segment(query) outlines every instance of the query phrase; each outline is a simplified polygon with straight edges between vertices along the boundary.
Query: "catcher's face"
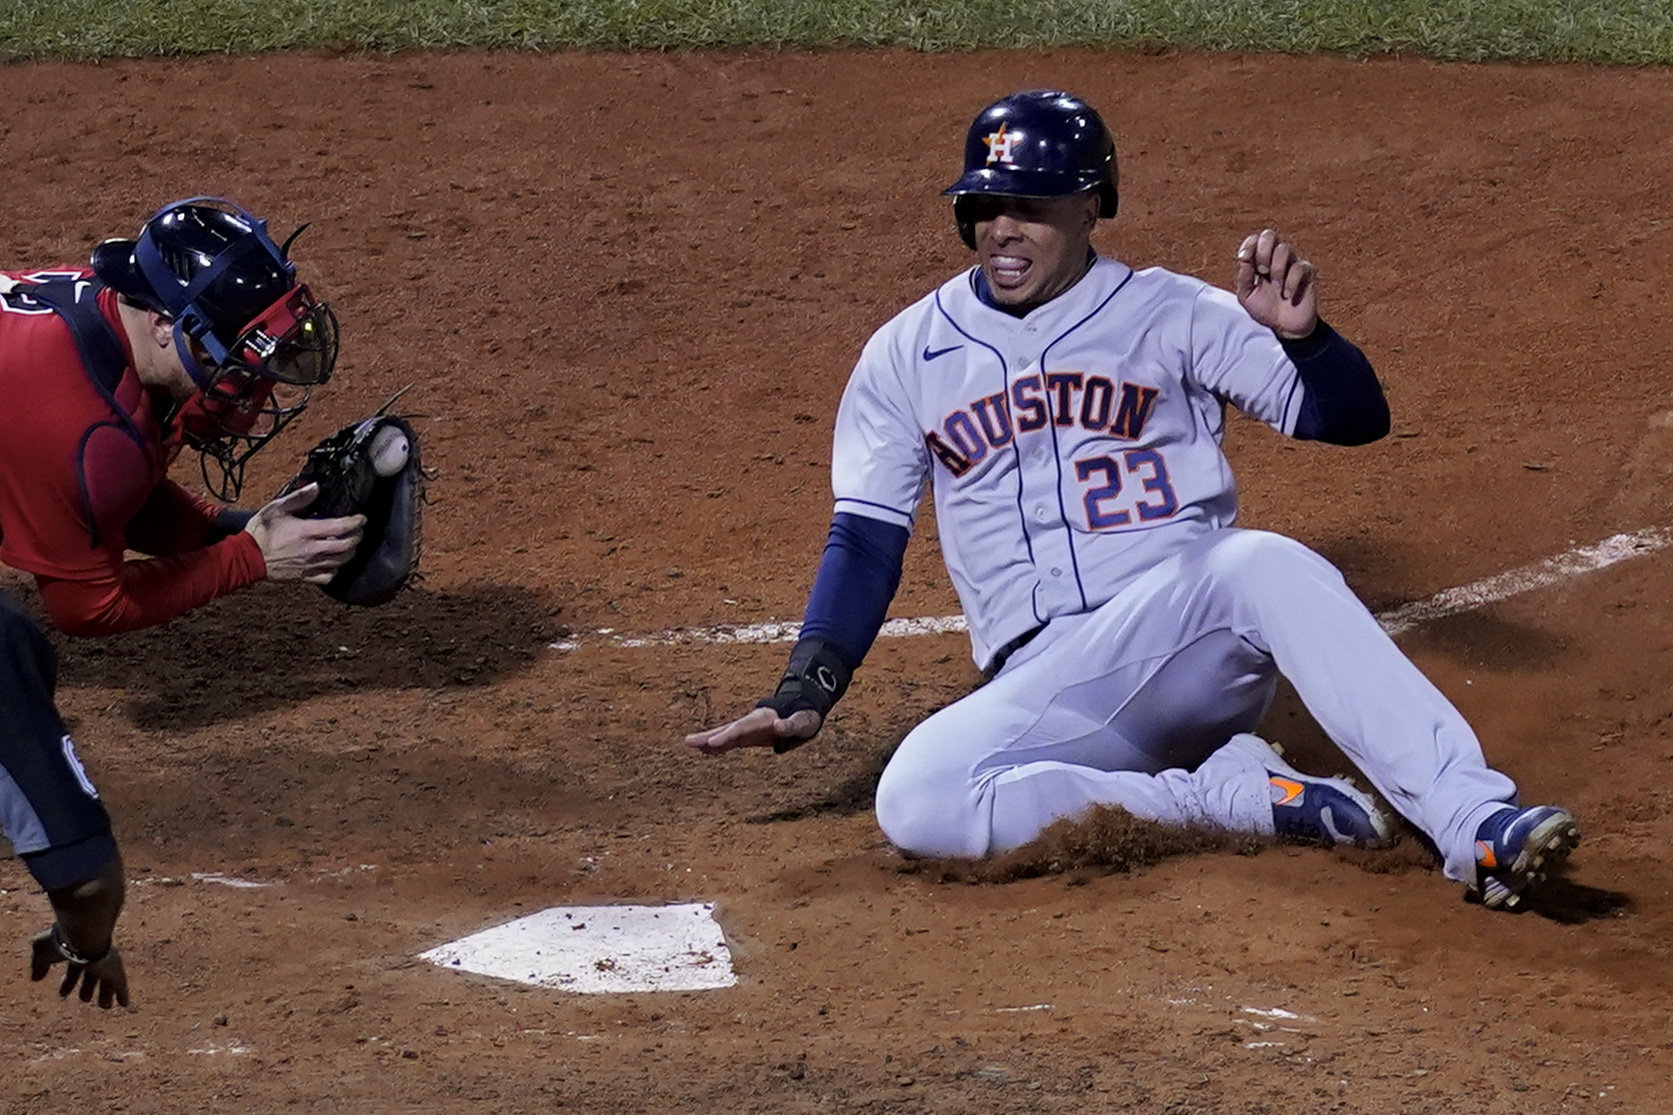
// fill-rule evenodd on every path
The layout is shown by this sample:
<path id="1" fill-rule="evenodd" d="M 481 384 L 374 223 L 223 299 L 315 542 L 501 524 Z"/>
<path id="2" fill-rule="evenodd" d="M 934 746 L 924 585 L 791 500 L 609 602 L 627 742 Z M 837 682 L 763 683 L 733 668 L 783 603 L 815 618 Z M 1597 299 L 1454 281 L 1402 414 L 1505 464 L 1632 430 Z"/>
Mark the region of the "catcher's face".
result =
<path id="1" fill-rule="evenodd" d="M 1086 270 L 1091 231 L 1097 219 L 1101 198 L 1093 191 L 1061 197 L 1036 198 L 989 194 L 969 196 L 969 211 L 974 225 L 975 245 L 982 271 L 995 300 L 1006 307 L 1033 307 L 1053 299 L 1074 284 Z"/>
<path id="2" fill-rule="evenodd" d="M 139 332 L 129 331 L 130 339 L 145 337 L 149 343 L 136 340 L 133 345 L 134 365 L 137 377 L 149 389 L 161 391 L 177 406 L 185 403 L 200 391 L 197 381 L 177 351 L 172 319 L 159 312 L 124 306 L 122 313 L 140 316 L 145 328 Z M 199 347 L 193 356 L 201 362 L 202 353 Z"/>
<path id="3" fill-rule="evenodd" d="M 275 383 L 237 369 L 221 373 L 210 386 L 194 395 L 179 412 L 179 424 L 190 444 L 247 436 L 255 429 L 267 404 L 274 394 Z"/>
<path id="4" fill-rule="evenodd" d="M 184 337 L 198 376 L 195 381 L 182 362 L 179 375 L 168 386 L 176 401 L 183 404 L 178 422 L 188 443 L 200 448 L 211 442 L 252 436 L 265 417 L 298 411 L 306 404 L 309 387 L 328 381 L 338 354 L 337 322 L 328 304 L 316 302 L 305 285 L 293 287 L 247 324 L 219 361 L 198 334 Z M 170 328 L 165 317 L 161 329 Z"/>
<path id="5" fill-rule="evenodd" d="M 200 452 L 205 479 L 212 493 L 224 501 L 236 500 L 242 485 L 243 469 L 249 458 L 277 434 L 307 406 L 311 387 L 279 382 L 240 368 L 220 369 L 213 383 L 192 397 L 178 412 L 177 420 L 184 444 Z"/>
<path id="6" fill-rule="evenodd" d="M 327 304 L 315 301 L 306 285 L 289 289 L 252 320 L 224 350 L 205 332 L 191 336 L 191 353 L 198 366 L 198 381 L 204 385 L 182 405 L 177 418 L 183 442 L 201 453 L 206 481 L 219 499 L 236 499 L 241 485 L 243 468 L 248 459 L 307 406 L 312 386 L 328 381 L 338 354 L 337 319 Z"/>

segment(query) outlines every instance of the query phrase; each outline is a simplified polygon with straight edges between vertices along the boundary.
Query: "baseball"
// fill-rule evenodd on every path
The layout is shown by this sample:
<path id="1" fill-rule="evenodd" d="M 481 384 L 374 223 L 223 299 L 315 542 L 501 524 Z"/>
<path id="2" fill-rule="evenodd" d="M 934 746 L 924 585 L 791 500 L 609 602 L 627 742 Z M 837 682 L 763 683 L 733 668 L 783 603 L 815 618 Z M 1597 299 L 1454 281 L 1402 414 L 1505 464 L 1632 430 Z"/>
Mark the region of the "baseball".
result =
<path id="1" fill-rule="evenodd" d="M 384 426 L 373 437 L 370 449 L 370 459 L 375 472 L 381 477 L 390 477 L 399 472 L 408 462 L 410 455 L 410 444 L 404 432 L 396 426 Z"/>

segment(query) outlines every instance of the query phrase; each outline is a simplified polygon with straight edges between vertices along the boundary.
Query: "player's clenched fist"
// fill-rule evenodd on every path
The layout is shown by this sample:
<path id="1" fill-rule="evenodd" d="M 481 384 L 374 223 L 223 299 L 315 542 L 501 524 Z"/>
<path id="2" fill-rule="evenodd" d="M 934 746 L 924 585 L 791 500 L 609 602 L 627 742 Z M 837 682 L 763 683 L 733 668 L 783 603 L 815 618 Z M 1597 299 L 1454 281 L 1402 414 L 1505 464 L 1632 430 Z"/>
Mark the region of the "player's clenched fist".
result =
<path id="1" fill-rule="evenodd" d="M 1234 291 L 1239 301 L 1253 318 L 1285 339 L 1300 339 L 1312 333 L 1318 319 L 1315 267 L 1269 227 L 1245 238 L 1238 249 Z"/>

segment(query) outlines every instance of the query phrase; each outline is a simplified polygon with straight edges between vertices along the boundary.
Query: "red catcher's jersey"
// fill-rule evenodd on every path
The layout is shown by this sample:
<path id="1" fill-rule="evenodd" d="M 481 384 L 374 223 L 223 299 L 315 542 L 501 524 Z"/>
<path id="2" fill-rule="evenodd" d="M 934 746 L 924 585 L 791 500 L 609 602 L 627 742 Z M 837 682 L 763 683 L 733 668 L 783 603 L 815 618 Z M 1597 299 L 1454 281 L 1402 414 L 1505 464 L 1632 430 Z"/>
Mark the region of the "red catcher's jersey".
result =
<path id="1" fill-rule="evenodd" d="M 106 633 L 156 623 L 265 576 L 265 566 L 253 539 L 245 534 L 204 549 L 216 507 L 165 479 L 169 463 L 178 451 L 135 371 L 113 292 L 101 291 L 96 302 L 122 344 L 128 363 L 107 401 L 85 367 L 69 327 L 56 313 L 12 289 L 14 283 L 57 278 L 92 279 L 86 268 L 0 273 L 0 464 L 0 561 L 38 576 L 49 613 L 59 626 L 80 634 Z M 126 561 L 129 548 L 160 555 L 182 555 L 166 563 Z M 76 582 L 83 591 L 48 593 L 58 582 Z"/>

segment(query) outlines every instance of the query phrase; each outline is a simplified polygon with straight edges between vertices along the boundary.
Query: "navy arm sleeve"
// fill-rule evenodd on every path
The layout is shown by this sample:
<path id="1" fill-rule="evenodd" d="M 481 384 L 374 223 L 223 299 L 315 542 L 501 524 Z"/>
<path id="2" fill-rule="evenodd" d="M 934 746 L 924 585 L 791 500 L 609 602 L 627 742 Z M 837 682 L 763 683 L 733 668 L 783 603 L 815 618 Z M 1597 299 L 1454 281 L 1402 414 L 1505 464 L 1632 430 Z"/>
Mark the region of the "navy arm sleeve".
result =
<path id="1" fill-rule="evenodd" d="M 234 507 L 228 507 L 220 510 L 216 515 L 205 544 L 212 544 L 243 531 L 255 514 L 253 510 Z"/>
<path id="2" fill-rule="evenodd" d="M 1366 355 L 1320 319 L 1312 335 L 1298 340 L 1279 339 L 1286 353 L 1297 368 L 1304 391 L 1294 434 L 1298 439 L 1317 440 L 1340 445 L 1361 445 L 1380 439 L 1390 431 L 1390 413 L 1382 388 Z"/>
<path id="3" fill-rule="evenodd" d="M 900 580 L 909 531 L 904 527 L 849 513 L 835 514 L 804 617 L 801 639 L 822 639 L 836 651 L 850 671 L 858 667 L 876 638 Z"/>

